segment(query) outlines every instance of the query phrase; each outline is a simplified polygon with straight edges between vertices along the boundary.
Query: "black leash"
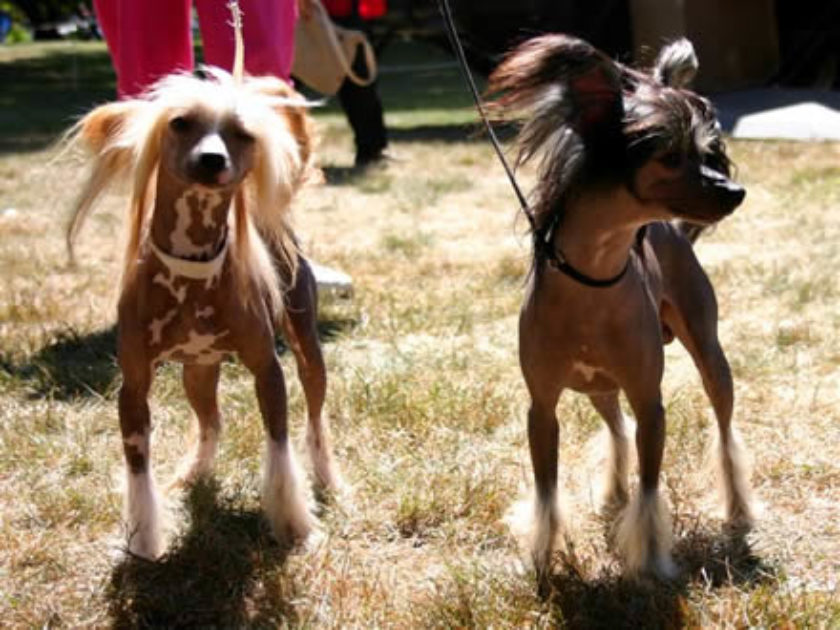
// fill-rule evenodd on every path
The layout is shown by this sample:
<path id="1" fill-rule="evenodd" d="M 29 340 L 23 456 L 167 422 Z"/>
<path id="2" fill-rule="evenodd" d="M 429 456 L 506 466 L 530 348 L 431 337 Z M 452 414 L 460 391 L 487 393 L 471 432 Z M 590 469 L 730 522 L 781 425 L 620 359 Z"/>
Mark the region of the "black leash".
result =
<path id="1" fill-rule="evenodd" d="M 439 9 L 444 21 L 448 37 L 457 57 L 462 74 L 469 88 L 478 112 L 484 124 L 492 144 L 518 199 L 520 206 L 530 225 L 533 234 L 537 233 L 536 220 L 517 182 L 513 171 L 508 163 L 497 137 L 483 107 L 480 95 L 468 66 L 465 54 L 456 30 L 448 0 L 438 0 Z M 546 260 L 551 267 L 586 286 L 594 288 L 604 288 L 614 286 L 624 277 L 630 265 L 629 257 L 623 269 L 615 276 L 605 279 L 594 279 L 579 271 L 568 262 L 563 254 L 556 249 L 551 242 L 539 242 L 535 241 L 535 247 L 542 248 Z"/>
<path id="2" fill-rule="evenodd" d="M 528 220 L 533 232 L 536 228 L 535 219 L 509 165 L 493 128 L 484 110 L 480 95 L 469 69 L 464 51 L 456 31 L 448 0 L 439 0 L 438 5 L 446 26 L 447 34 L 451 44 L 455 51 L 459 62 L 459 66 L 472 95 L 474 102 L 498 157 L 502 164 L 517 197 L 522 210 Z"/>

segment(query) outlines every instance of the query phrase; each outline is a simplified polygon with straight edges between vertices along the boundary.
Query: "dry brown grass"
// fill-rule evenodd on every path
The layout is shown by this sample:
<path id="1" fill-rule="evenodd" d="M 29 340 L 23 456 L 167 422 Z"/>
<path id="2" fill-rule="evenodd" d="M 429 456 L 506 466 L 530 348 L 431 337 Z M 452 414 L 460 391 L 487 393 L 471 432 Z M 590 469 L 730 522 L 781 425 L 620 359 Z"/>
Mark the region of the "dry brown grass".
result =
<path id="1" fill-rule="evenodd" d="M 72 164 L 47 165 L 44 151 L 0 155 L 0 208 L 18 208 L 0 216 L 0 622 L 5 627 L 197 626 L 382 627 L 837 627 L 840 621 L 837 577 L 840 560 L 840 363 L 837 271 L 840 257 L 840 145 L 733 142 L 734 157 L 750 193 L 743 208 L 699 243 L 699 253 L 717 288 L 721 309 L 721 335 L 736 374 L 738 426 L 755 459 L 754 484 L 765 509 L 757 529 L 746 541 L 722 535 L 703 458 L 711 416 L 697 376 L 683 350 L 671 345 L 664 388 L 669 418 L 665 476 L 675 520 L 682 577 L 671 585 L 625 582 L 592 511 L 591 487 L 597 477 L 597 420 L 587 403 L 570 393 L 560 401 L 562 478 L 574 527 L 575 559 L 559 565 L 551 592 L 541 598 L 502 517 L 530 482 L 524 424 L 525 397 L 516 359 L 516 316 L 529 254 L 513 197 L 488 146 L 479 142 L 396 141 L 394 147 L 404 161 L 357 179 L 342 174 L 351 161 L 350 140 L 340 115 L 319 114 L 325 138 L 320 154 L 333 182 L 307 191 L 296 206 L 297 224 L 305 250 L 320 262 L 342 268 L 355 277 L 355 299 L 326 305 L 323 326 L 330 377 L 328 405 L 338 458 L 353 494 L 323 515 L 324 544 L 288 555 L 270 541 L 259 515 L 257 482 L 263 432 L 249 377 L 237 363 L 225 364 L 222 389 L 226 425 L 216 479 L 171 499 L 174 529 L 171 551 L 160 563 L 128 562 L 120 553 L 120 453 L 116 416 L 112 294 L 119 263 L 120 199 L 110 198 L 81 237 L 79 269 L 68 269 L 61 236 L 76 171 Z M 153 401 L 156 470 L 167 480 L 181 455 L 191 423 L 176 367 L 165 367 L 157 379 Z M 404 126 L 462 121 L 469 113 L 436 111 L 395 113 L 392 122 Z M 303 401 L 297 381 L 289 377 L 294 435 L 302 435 Z M 293 375 L 291 357 L 284 353 L 283 364 Z"/>

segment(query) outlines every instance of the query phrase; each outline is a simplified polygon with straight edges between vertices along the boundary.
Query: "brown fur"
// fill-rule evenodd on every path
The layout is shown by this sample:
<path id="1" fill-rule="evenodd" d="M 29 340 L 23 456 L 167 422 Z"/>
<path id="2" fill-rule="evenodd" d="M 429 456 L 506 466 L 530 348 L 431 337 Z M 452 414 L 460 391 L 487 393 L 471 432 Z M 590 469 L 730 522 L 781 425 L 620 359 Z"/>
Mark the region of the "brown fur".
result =
<path id="1" fill-rule="evenodd" d="M 671 575 L 669 519 L 657 490 L 665 438 L 665 416 L 660 389 L 663 367 L 663 345 L 673 334 L 685 345 L 698 367 L 718 420 L 729 518 L 749 522 L 746 483 L 732 440 L 733 387 L 729 367 L 717 338 L 717 306 L 711 284 L 699 264 L 679 218 L 691 226 L 712 224 L 734 210 L 743 198 L 743 190 L 728 179 L 729 164 L 712 107 L 705 100 L 684 88 L 697 66 L 691 45 L 684 40 L 663 51 L 652 73 L 636 71 L 614 62 L 585 42 L 560 34 L 531 39 L 510 55 L 491 76 L 490 92 L 499 95 L 494 106 L 501 117 L 526 119 L 519 136 L 519 163 L 539 158 L 538 182 L 534 194 L 534 269 L 520 317 L 520 363 L 531 398 L 528 429 L 539 514 L 550 513 L 556 504 L 558 453 L 557 401 L 564 388 L 586 393 L 608 426 L 612 440 L 606 497 L 611 515 L 627 504 L 617 523 L 616 540 L 630 572 L 648 570 Z M 623 390 L 637 419 L 636 440 L 640 478 L 638 494 L 628 502 L 627 463 L 629 447 L 617 396 Z M 588 286 L 560 270 L 557 260 L 563 260 L 592 280 L 620 278 L 607 287 Z M 536 541 L 553 540 L 559 518 L 538 519 Z M 543 541 L 532 550 L 540 574 L 551 567 Z"/>
<path id="2" fill-rule="evenodd" d="M 92 150 L 92 167 L 67 233 L 71 247 L 81 225 L 102 192 L 115 180 L 128 179 L 132 188 L 129 216 L 129 234 L 118 313 L 118 360 L 124 380 L 119 395 L 119 413 L 129 479 L 126 512 L 131 552 L 154 558 L 163 550 L 158 506 L 150 460 L 151 421 L 147 399 L 157 365 L 167 360 L 183 363 L 184 389 L 200 425 L 199 440 L 191 460 L 182 467 L 180 483 L 210 471 L 222 422 L 216 397 L 221 359 L 235 353 L 253 375 L 268 442 L 263 501 L 272 529 L 279 538 L 304 539 L 315 522 L 307 507 L 289 443 L 285 387 L 281 368 L 274 349 L 275 326 L 281 326 L 295 355 L 309 411 L 308 440 L 318 486 L 333 491 L 338 483 L 322 413 L 327 377 L 316 330 L 317 292 L 311 269 L 297 249 L 288 221 L 289 202 L 312 168 L 311 124 L 302 105 L 305 101 L 279 80 L 246 78 L 240 85 L 222 70 L 208 69 L 206 80 L 184 75 L 167 76 L 140 99 L 104 105 L 87 115 L 75 128 L 74 139 Z"/>

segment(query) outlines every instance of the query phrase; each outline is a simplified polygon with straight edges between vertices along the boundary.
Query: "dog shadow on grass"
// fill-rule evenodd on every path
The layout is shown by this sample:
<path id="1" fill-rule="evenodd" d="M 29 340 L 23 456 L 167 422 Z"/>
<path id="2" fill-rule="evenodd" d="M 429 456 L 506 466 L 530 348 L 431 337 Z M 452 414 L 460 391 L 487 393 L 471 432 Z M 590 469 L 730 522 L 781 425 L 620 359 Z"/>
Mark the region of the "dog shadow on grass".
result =
<path id="1" fill-rule="evenodd" d="M 55 400 L 68 401 L 83 398 L 102 398 L 111 396 L 117 387 L 119 370 L 116 358 L 117 326 L 112 326 L 81 335 L 73 329 L 62 331 L 49 343 L 30 356 L 20 360 L 0 354 L 0 372 L 4 372 L 24 384 L 30 399 L 51 398 Z M 326 318 L 318 321 L 318 334 L 322 343 L 328 343 L 355 326 L 358 322 L 351 318 Z M 277 337 L 277 350 L 281 355 L 288 350 L 281 336 Z"/>
<path id="2" fill-rule="evenodd" d="M 116 325 L 85 334 L 81 334 L 72 329 L 63 330 L 49 343 L 22 361 L 15 361 L 7 357 L 0 356 L 0 369 L 26 384 L 30 399 L 51 398 L 64 401 L 79 398 L 108 396 L 115 385 L 118 369 L 116 362 Z"/>
<path id="3" fill-rule="evenodd" d="M 663 628 L 670 629 L 696 626 L 701 620 L 691 618 L 687 600 L 692 587 L 705 589 L 732 586 L 746 591 L 777 579 L 777 569 L 764 563 L 753 551 L 749 542 L 743 532 L 722 532 L 698 527 L 682 535 L 674 545 L 674 557 L 680 569 L 678 578 L 667 582 L 648 577 L 637 580 L 624 577 L 619 566 L 607 568 L 594 578 L 582 575 L 571 563 L 563 567 L 541 588 L 541 596 L 555 607 L 565 627 L 574 629 Z"/>
<path id="4" fill-rule="evenodd" d="M 218 481 L 206 480 L 196 484 L 185 494 L 184 505 L 188 513 L 189 525 L 186 531 L 170 543 L 168 552 L 156 562 L 127 556 L 113 568 L 105 594 L 113 628 L 275 627 L 280 624 L 297 625 L 293 603 L 296 597 L 292 581 L 283 576 L 289 550 L 274 542 L 260 512 L 255 509 L 244 509 L 232 499 L 221 496 Z"/>

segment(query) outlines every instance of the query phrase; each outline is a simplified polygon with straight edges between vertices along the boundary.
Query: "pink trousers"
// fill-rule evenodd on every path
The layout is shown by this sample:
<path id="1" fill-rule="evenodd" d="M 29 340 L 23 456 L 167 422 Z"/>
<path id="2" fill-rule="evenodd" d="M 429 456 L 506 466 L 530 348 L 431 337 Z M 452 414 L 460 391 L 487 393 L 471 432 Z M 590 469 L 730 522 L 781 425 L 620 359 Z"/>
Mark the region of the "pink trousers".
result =
<path id="1" fill-rule="evenodd" d="M 191 21 L 191 0 L 94 0 L 95 9 L 109 48 L 118 81 L 118 92 L 121 97 L 136 96 L 160 77 L 177 70 L 193 70 L 194 62 Z M 240 0 L 243 17 L 243 36 L 245 44 L 245 70 L 252 75 L 272 75 L 289 80 L 294 50 L 294 27 L 298 15 L 297 0 Z M 234 53 L 234 35 L 226 0 L 195 0 L 203 43 L 204 63 L 231 70 Z"/>

